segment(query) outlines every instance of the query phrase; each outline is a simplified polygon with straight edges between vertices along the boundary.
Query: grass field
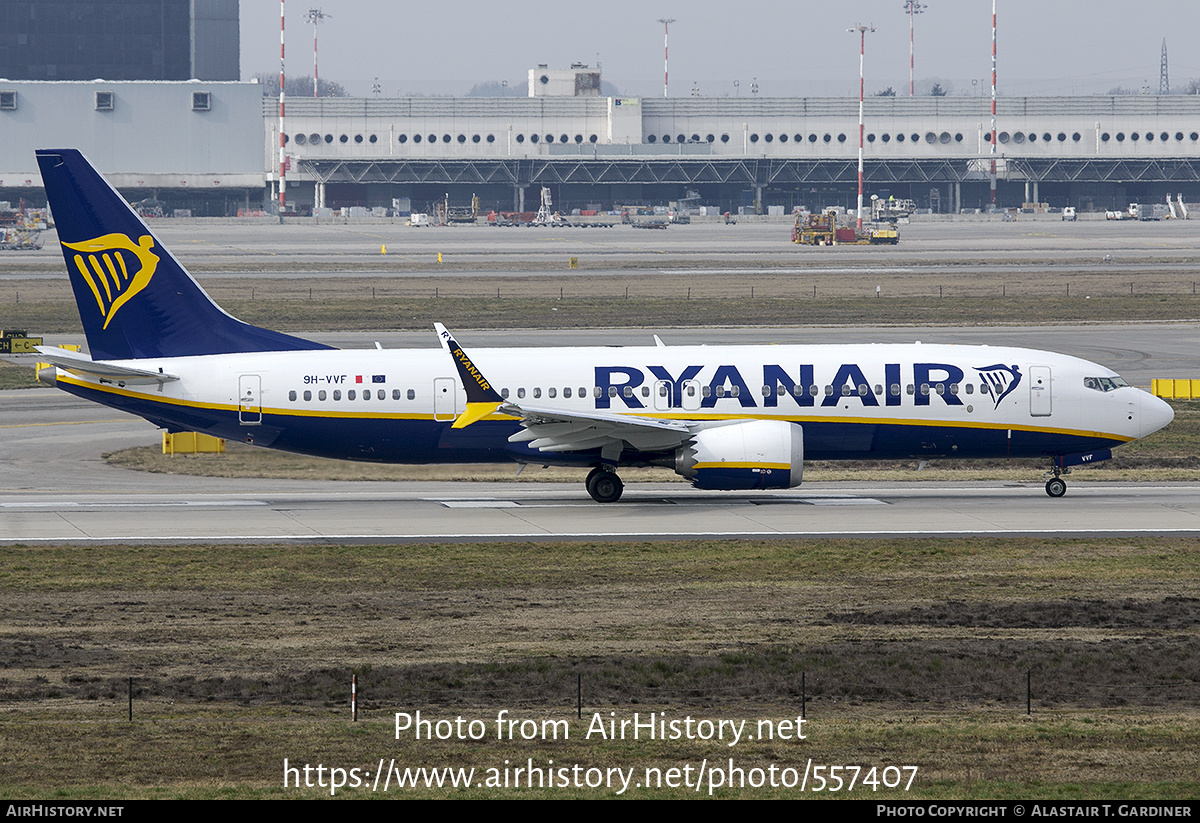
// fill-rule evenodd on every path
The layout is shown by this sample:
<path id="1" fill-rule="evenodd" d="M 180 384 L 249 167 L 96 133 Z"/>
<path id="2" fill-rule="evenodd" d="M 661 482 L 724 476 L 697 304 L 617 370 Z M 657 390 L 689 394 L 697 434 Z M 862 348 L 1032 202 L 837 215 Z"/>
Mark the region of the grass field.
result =
<path id="1" fill-rule="evenodd" d="M 1200 788 L 1200 650 L 1197 545 L 1188 539 L 1008 540 L 753 541 L 373 546 L 14 546 L 0 572 L 3 677 L 0 681 L 0 795 L 7 797 L 260 797 L 328 794 L 328 789 L 283 789 L 283 760 L 374 769 L 380 757 L 408 766 L 502 768 L 504 760 L 637 769 L 734 762 L 744 768 L 807 763 L 919 767 L 910 792 L 857 792 L 856 797 L 1194 797 Z M 617 741 L 583 738 L 593 715 L 631 720 L 633 713 L 746 721 L 795 719 L 807 697 L 805 741 Z M 486 721 L 490 732 L 480 741 L 395 739 L 393 714 L 420 710 L 426 718 Z M 570 741 L 495 740 L 494 719 L 505 708 L 512 717 L 569 721 Z M 419 796 L 531 796 L 525 789 L 409 790 Z M 349 723 L 350 674 L 359 677 L 361 721 Z M 798 790 L 745 788 L 721 796 L 796 796 Z M 632 796 L 694 796 L 691 790 L 642 790 Z M 134 720 L 126 721 L 128 677 L 135 678 Z M 584 721 L 574 720 L 577 683 L 582 683 Z M 561 788 L 534 794 L 570 797 L 590 792 Z M 1026 675 L 1032 684 L 1032 715 L 1025 715 Z"/>
<path id="2" fill-rule="evenodd" d="M 1102 272 L 1087 276 L 1014 271 L 932 273 L 925 271 L 897 275 L 826 273 L 778 275 L 754 270 L 703 275 L 654 271 L 618 275 L 561 277 L 534 274 L 496 279 L 470 272 L 426 278 L 396 279 L 383 276 L 283 279 L 264 274 L 246 278 L 199 279 L 221 307 L 243 320 L 288 332 L 427 329 L 431 317 L 457 328 L 564 328 L 585 327 L 837 324 L 985 324 L 1178 320 L 1200 318 L 1200 295 L 1194 294 L 1196 271 L 1171 271 L 1152 276 Z M 80 332 L 78 314 L 65 280 L 36 280 L 0 289 L 0 312 L 9 326 L 44 334 Z"/>

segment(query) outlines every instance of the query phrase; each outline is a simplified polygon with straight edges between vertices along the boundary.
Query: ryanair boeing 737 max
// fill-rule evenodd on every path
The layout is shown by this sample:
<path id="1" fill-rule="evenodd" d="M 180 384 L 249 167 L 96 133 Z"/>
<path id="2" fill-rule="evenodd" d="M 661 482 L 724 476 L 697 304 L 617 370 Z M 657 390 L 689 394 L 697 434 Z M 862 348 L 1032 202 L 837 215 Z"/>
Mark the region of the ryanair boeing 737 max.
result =
<path id="1" fill-rule="evenodd" d="M 96 170 L 76 150 L 41 150 L 37 155 L 91 356 L 55 348 L 39 349 L 55 368 L 43 370 L 42 379 L 76 395 L 136 414 L 169 431 L 195 431 L 286 451 L 355 460 L 410 463 L 505 462 L 592 466 L 586 489 L 597 502 L 613 502 L 622 495 L 619 466 L 668 466 L 703 489 L 750 490 L 798 486 L 805 460 L 1043 457 L 1049 465 L 1048 495 L 1062 496 L 1069 467 L 1109 459 L 1113 447 L 1162 429 L 1174 416 L 1167 403 L 1129 385 L 1108 368 L 1070 356 L 1018 348 L 923 345 L 633 347 L 474 350 L 469 354 L 438 324 L 441 347 L 424 350 L 343 350 L 245 324 L 221 310 Z"/>

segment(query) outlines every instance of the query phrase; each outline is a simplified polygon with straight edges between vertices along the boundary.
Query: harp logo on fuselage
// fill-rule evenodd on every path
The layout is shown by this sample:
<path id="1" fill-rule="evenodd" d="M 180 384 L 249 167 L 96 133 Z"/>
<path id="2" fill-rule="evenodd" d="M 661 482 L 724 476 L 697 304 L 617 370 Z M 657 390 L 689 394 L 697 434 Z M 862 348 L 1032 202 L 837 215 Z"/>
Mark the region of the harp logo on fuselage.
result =
<path id="1" fill-rule="evenodd" d="M 62 243 L 64 247 L 74 251 L 73 262 L 77 271 L 89 288 L 104 319 L 103 328 L 107 327 L 120 308 L 149 284 L 160 258 L 150 250 L 154 247 L 154 239 L 148 235 L 141 236 L 136 243 L 128 235 L 114 233 L 75 243 Z"/>

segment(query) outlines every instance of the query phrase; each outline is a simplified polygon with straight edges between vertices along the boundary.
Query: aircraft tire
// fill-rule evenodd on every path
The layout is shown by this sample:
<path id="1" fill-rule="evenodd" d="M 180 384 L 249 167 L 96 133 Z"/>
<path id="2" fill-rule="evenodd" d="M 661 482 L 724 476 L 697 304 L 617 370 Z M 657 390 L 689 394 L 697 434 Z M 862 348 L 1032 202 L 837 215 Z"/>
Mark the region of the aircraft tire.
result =
<path id="1" fill-rule="evenodd" d="M 623 483 L 616 473 L 605 470 L 595 470 L 588 476 L 586 487 L 589 494 L 597 503 L 612 503 L 620 499 L 623 491 Z"/>
<path id="2" fill-rule="evenodd" d="M 1053 498 L 1059 498 L 1065 495 L 1067 487 L 1065 481 L 1060 478 L 1055 477 L 1047 481 L 1045 488 L 1047 495 Z"/>

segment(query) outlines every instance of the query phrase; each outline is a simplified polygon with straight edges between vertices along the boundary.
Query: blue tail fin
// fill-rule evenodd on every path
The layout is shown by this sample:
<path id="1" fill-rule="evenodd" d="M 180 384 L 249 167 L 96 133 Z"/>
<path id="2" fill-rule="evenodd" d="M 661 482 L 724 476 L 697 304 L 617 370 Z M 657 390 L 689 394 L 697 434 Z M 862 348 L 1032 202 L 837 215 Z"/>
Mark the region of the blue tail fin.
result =
<path id="1" fill-rule="evenodd" d="M 218 307 L 122 198 L 77 150 L 37 150 L 37 157 L 91 355 L 97 361 L 249 352 L 324 349 L 328 346 L 245 324 Z"/>

